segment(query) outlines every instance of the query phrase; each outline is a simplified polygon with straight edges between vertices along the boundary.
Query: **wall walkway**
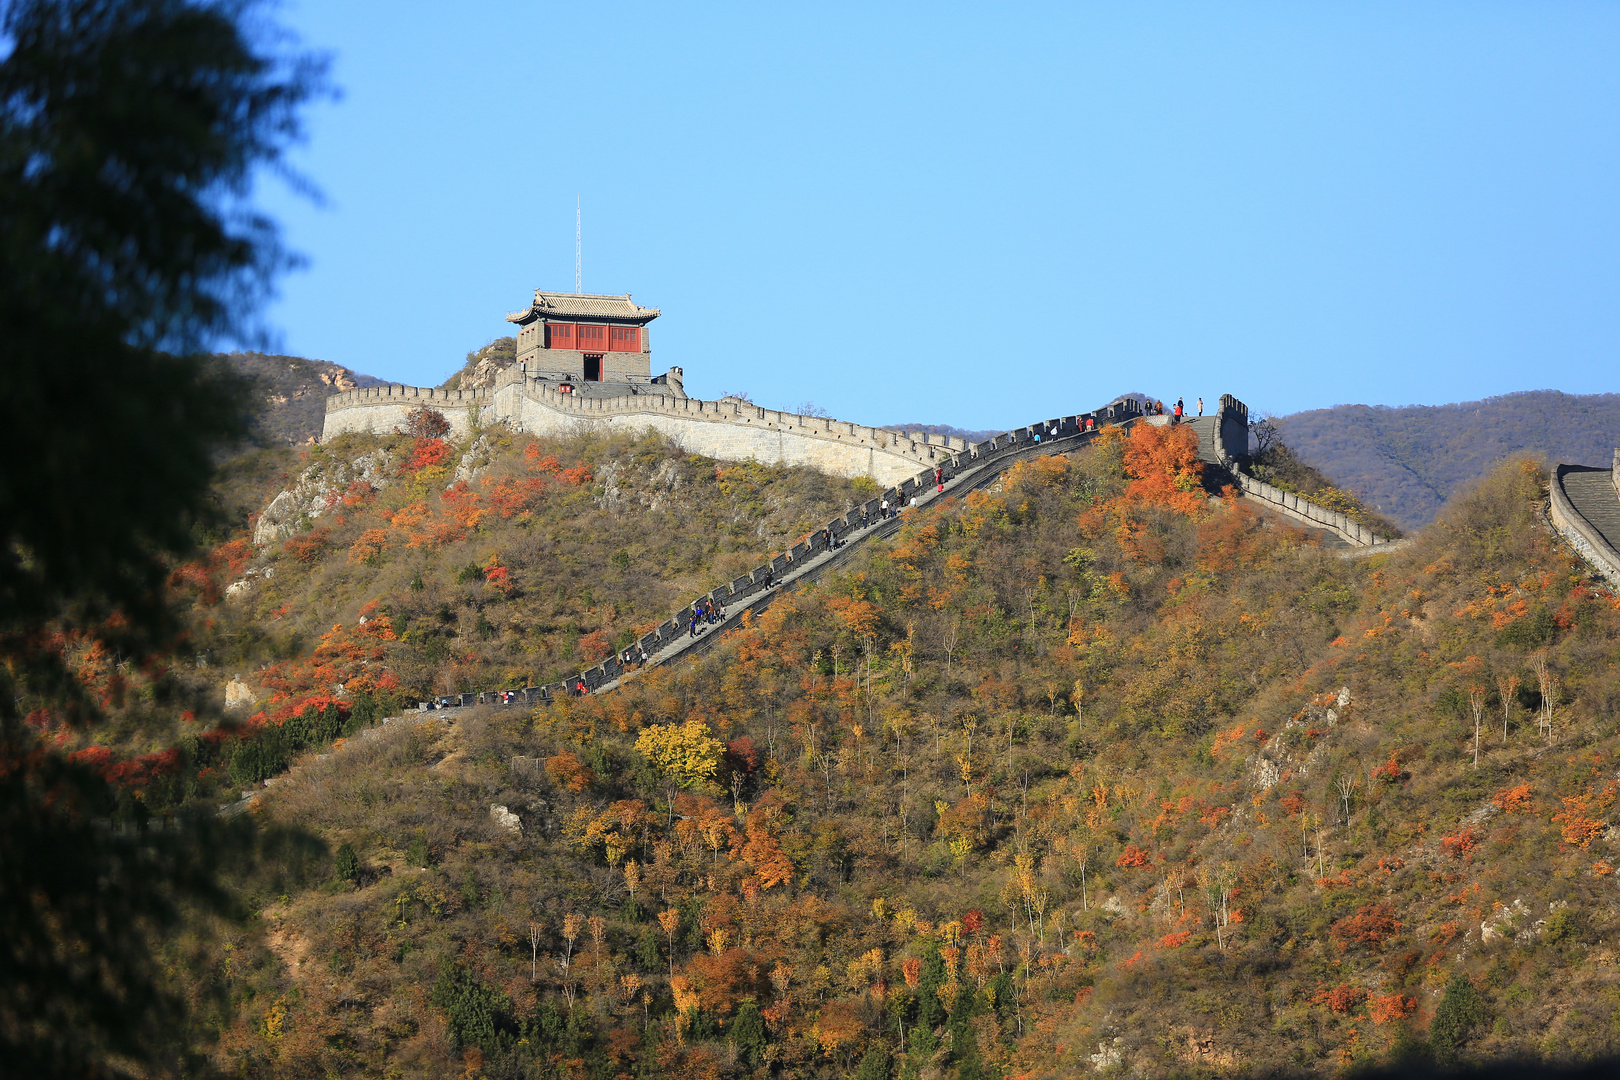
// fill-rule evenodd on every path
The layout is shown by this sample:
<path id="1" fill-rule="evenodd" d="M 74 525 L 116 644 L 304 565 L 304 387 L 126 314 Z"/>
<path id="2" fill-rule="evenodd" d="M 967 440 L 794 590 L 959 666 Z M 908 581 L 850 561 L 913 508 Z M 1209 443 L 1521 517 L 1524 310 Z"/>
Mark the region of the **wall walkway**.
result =
<path id="1" fill-rule="evenodd" d="M 1560 464 L 1554 468 L 1550 486 L 1550 516 L 1554 525 L 1584 559 L 1606 579 L 1613 588 L 1620 589 L 1620 449 L 1616 449 L 1614 469 L 1606 469 Z"/>

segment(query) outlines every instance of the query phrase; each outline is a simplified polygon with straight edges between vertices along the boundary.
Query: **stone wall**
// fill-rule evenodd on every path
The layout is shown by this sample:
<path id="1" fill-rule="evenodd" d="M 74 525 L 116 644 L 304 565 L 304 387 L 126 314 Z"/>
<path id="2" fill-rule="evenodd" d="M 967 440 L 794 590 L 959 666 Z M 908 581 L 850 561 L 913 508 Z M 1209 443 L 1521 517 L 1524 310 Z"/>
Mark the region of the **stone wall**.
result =
<path id="1" fill-rule="evenodd" d="M 1370 530 L 1341 513 L 1325 509 L 1296 494 L 1283 491 L 1271 485 L 1235 471 L 1234 476 L 1244 495 L 1252 497 L 1285 514 L 1310 526 L 1329 529 L 1348 542 L 1361 547 L 1375 547 L 1395 544 L 1390 539 L 1378 537 Z"/>
<path id="2" fill-rule="evenodd" d="M 1592 528 L 1570 502 L 1563 488 L 1563 477 L 1569 466 L 1560 464 L 1555 467 L 1550 486 L 1550 517 L 1554 525 L 1588 563 L 1601 574 L 1612 587 L 1620 591 L 1620 553 L 1607 543 L 1603 536 Z M 1617 498 L 1620 498 L 1620 450 L 1616 450 L 1615 457 L 1616 468 L 1611 474 L 1612 481 L 1616 484 Z"/>
<path id="3" fill-rule="evenodd" d="M 764 409 L 735 399 L 712 402 L 685 397 L 674 374 L 666 394 L 654 383 L 637 393 L 606 397 L 559 393 L 554 384 L 533 378 L 515 366 L 502 373 L 491 390 L 478 392 L 440 391 L 393 386 L 351 391 L 328 398 L 324 439 L 346 431 L 387 433 L 402 425 L 407 411 L 423 404 L 443 412 L 458 436 L 465 436 L 475 425 L 502 422 L 532 434 L 567 435 L 586 425 L 607 424 L 638 431 L 650 428 L 671 439 L 690 452 L 723 460 L 753 459 L 772 464 L 807 465 L 840 476 L 866 476 L 893 485 L 925 468 L 933 468 L 968 449 L 965 440 L 872 428 L 843 421 Z"/>

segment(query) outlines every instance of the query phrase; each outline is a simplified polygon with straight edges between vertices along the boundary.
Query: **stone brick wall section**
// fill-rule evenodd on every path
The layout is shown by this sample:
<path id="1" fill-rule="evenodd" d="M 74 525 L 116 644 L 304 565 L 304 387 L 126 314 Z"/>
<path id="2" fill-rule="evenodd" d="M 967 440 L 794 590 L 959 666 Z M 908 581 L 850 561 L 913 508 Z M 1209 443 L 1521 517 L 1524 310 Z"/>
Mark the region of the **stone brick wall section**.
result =
<path id="1" fill-rule="evenodd" d="M 1555 467 L 1550 485 L 1549 515 L 1555 527 L 1570 543 L 1587 563 L 1597 570 L 1613 588 L 1620 591 L 1620 554 L 1584 518 L 1572 504 L 1564 489 L 1563 479 L 1570 466 L 1560 464 Z M 1611 482 L 1616 486 L 1616 498 L 1620 500 L 1620 448 L 1615 451 L 1615 468 L 1611 475 Z"/>
<path id="2" fill-rule="evenodd" d="M 1353 521 L 1346 515 L 1320 507 L 1293 493 L 1283 491 L 1273 486 L 1238 472 L 1233 472 L 1244 495 L 1261 501 L 1289 516 L 1315 527 L 1329 529 L 1346 541 L 1361 547 L 1373 547 L 1394 544 L 1393 540 L 1376 536 L 1371 530 Z"/>
<path id="3" fill-rule="evenodd" d="M 965 440 L 916 432 L 895 432 L 832 419 L 770 410 L 734 400 L 714 402 L 650 391 L 602 398 L 560 393 L 552 384 L 526 376 L 519 368 L 508 368 L 487 391 L 446 391 L 400 386 L 375 387 L 347 392 L 329 397 L 323 439 L 347 431 L 387 433 L 401 426 L 408 411 L 423 405 L 442 411 L 460 437 L 482 424 L 501 422 L 534 434 L 567 434 L 585 423 L 615 423 L 638 429 L 651 428 L 672 438 L 688 450 L 723 460 L 754 460 L 809 465 L 839 476 L 869 476 L 887 485 L 898 485 L 922 467 L 932 468 L 971 450 Z M 1129 413 L 1116 406 L 1121 420 Z"/>

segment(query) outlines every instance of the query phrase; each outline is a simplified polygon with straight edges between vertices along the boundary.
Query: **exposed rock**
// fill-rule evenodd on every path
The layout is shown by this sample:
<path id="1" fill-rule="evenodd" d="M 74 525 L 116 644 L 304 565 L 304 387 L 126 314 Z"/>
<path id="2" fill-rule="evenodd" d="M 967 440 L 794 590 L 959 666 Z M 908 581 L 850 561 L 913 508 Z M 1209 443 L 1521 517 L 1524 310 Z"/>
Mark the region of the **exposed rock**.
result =
<path id="1" fill-rule="evenodd" d="M 256 582 L 262 580 L 268 580 L 273 577 L 274 568 L 269 566 L 248 569 L 242 578 L 226 587 L 224 594 L 227 601 L 238 601 L 250 594 Z"/>
<path id="2" fill-rule="evenodd" d="M 385 449 L 379 449 L 344 463 L 317 462 L 305 469 L 291 487 L 277 494 L 261 513 L 254 532 L 254 545 L 264 547 L 289 538 L 340 503 L 343 495 L 355 484 L 364 483 L 377 491 L 388 486 L 392 453 Z"/>
<path id="3" fill-rule="evenodd" d="M 1126 908 L 1117 896 L 1110 896 L 1098 905 L 1100 909 L 1108 912 L 1115 917 L 1120 917 L 1127 914 Z"/>
<path id="4" fill-rule="evenodd" d="M 493 452 L 493 448 L 487 435 L 480 435 L 461 457 L 448 487 L 453 487 L 456 482 L 470 482 L 487 471 L 491 463 Z"/>
<path id="5" fill-rule="evenodd" d="M 1483 944 L 1502 938 L 1510 939 L 1518 935 L 1519 929 L 1532 913 L 1522 899 L 1515 899 L 1511 905 L 1501 904 L 1492 915 L 1480 924 L 1480 939 Z"/>
<path id="6" fill-rule="evenodd" d="M 493 824 L 498 828 L 516 835 L 522 835 L 522 825 L 518 816 L 510 811 L 507 806 L 500 804 L 492 804 L 490 808 L 490 817 Z"/>
<path id="7" fill-rule="evenodd" d="M 1123 1059 L 1123 1038 L 1117 1036 L 1110 1041 L 1106 1040 L 1098 1043 L 1098 1052 L 1089 1056 L 1090 1061 L 1095 1069 L 1099 1071 L 1120 1065 Z"/>
<path id="8" fill-rule="evenodd" d="M 249 712 L 257 702 L 257 695 L 249 685 L 238 676 L 233 676 L 225 688 L 225 709 L 229 712 Z"/>

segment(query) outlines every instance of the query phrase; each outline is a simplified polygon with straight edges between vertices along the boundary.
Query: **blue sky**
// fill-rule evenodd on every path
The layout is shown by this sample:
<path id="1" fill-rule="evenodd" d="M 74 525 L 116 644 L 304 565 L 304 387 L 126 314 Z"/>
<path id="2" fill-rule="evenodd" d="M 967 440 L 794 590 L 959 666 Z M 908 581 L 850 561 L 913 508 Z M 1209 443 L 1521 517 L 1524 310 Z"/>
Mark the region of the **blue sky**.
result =
<path id="1" fill-rule="evenodd" d="M 1442 403 L 1528 389 L 1613 392 L 1620 335 L 1620 5 L 1594 3 L 798 5 L 466 4 L 301 0 L 279 10 L 307 47 L 330 51 L 341 99 L 315 106 L 295 165 L 325 193 L 318 207 L 267 181 L 259 197 L 310 265 L 285 279 L 267 318 L 283 349 L 409 384 L 439 383 L 539 288 L 573 290 L 575 197 L 584 207 L 584 291 L 626 293 L 665 312 L 652 326 L 655 370 L 679 364 L 695 397 L 742 390 L 771 408 L 813 402 L 846 420 L 996 427 L 1093 407 L 1126 390 L 1212 399 L 1225 391 L 1276 414 L 1340 403 Z"/>

